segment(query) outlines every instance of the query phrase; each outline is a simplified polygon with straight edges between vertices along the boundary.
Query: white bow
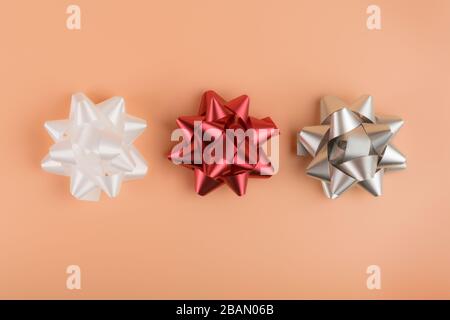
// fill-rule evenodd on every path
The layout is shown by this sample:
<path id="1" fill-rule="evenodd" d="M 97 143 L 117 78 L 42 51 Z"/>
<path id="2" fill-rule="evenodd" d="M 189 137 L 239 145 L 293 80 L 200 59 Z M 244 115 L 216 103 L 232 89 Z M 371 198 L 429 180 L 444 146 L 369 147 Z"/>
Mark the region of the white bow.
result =
<path id="1" fill-rule="evenodd" d="M 143 178 L 147 172 L 147 164 L 136 148 L 131 144 L 147 127 L 146 121 L 126 114 L 125 109 L 125 100 L 121 97 L 113 97 L 96 105 L 86 96 L 82 93 L 72 94 L 71 107 L 69 119 L 50 121 L 46 122 L 45 127 L 49 134 L 55 142 L 48 154 L 41 162 L 41 167 L 48 172 L 71 177 L 70 191 L 73 196 L 81 200 L 98 201 L 102 190 L 110 197 L 116 197 L 119 193 L 122 182 L 129 180 Z"/>

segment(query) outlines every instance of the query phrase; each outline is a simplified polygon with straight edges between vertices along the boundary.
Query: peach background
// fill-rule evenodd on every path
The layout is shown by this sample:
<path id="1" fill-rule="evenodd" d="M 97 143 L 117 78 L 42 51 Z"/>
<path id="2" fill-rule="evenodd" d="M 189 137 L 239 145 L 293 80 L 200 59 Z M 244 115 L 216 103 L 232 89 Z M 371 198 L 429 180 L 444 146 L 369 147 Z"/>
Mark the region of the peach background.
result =
<path id="1" fill-rule="evenodd" d="M 372 1 L 354 0 L 336 1 L 192 0 L 136 1 L 76 0 L 82 11 L 82 31 L 70 31 L 65 28 L 67 0 L 9 1 L 1 2 L 1 74 L 0 141 L 1 145 L 0 298 L 401 298 L 450 298 L 450 226 L 449 175 L 450 1 L 375 0 L 382 10 L 382 31 L 366 30 L 366 8 Z M 281 129 L 281 165 L 279 174 L 268 180 L 250 180 L 246 197 L 240 198 L 224 187 L 203 198 L 194 194 L 192 172 L 172 165 L 164 156 L 172 144 L 169 137 L 177 116 L 196 112 L 202 91 L 213 88 L 228 100 L 246 92 L 251 97 L 251 113 L 258 117 L 270 115 Z M 136 144 L 150 164 L 146 179 L 125 184 L 118 199 L 103 198 L 98 204 L 78 201 L 69 195 L 69 179 L 44 173 L 38 165 L 52 143 L 42 126 L 45 120 L 67 117 L 71 92 L 85 91 L 96 103 L 115 94 L 125 97 L 129 113 L 147 119 L 149 128 Z M 400 115 L 407 121 L 394 142 L 408 158 L 408 170 L 385 175 L 384 196 L 376 198 L 356 187 L 334 202 L 324 197 L 319 182 L 303 174 L 309 160 L 295 155 L 295 133 L 304 126 L 318 123 L 318 101 L 323 94 L 334 94 L 350 101 L 365 93 L 373 94 L 377 113 Z M 67 265 L 76 264 L 82 268 L 82 291 L 69 291 L 65 287 Z M 369 291 L 366 287 L 366 267 L 374 263 L 382 267 L 382 291 Z"/>

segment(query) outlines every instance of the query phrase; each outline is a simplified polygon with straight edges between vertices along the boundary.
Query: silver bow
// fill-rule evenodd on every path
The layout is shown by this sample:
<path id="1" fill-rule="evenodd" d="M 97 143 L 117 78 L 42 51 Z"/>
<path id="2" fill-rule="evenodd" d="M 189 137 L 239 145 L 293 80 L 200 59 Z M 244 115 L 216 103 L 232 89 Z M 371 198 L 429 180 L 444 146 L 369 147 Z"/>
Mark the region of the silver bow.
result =
<path id="1" fill-rule="evenodd" d="M 68 119 L 45 122 L 45 127 L 55 143 L 46 157 L 42 160 L 41 165 L 45 171 L 59 175 L 70 176 L 70 191 L 73 196 L 82 200 L 98 201 L 102 190 L 110 197 L 116 197 L 119 193 L 122 182 L 125 181 L 144 177 L 147 171 L 147 165 L 144 159 L 131 143 L 146 129 L 146 121 L 129 115 L 125 113 L 125 103 L 122 97 L 114 97 L 96 105 L 82 93 L 72 95 L 70 117 Z"/>
<path id="2" fill-rule="evenodd" d="M 321 99 L 320 106 L 320 126 L 305 127 L 298 135 L 297 146 L 297 154 L 303 156 L 310 154 L 314 158 L 307 168 L 307 174 L 321 181 L 326 196 L 332 199 L 336 198 L 356 183 L 375 196 L 382 195 L 382 179 L 385 171 L 402 169 L 406 168 L 406 158 L 390 142 L 394 136 L 403 125 L 403 120 L 396 117 L 379 117 L 375 115 L 371 96 L 366 95 L 349 105 L 336 97 L 326 96 Z"/>

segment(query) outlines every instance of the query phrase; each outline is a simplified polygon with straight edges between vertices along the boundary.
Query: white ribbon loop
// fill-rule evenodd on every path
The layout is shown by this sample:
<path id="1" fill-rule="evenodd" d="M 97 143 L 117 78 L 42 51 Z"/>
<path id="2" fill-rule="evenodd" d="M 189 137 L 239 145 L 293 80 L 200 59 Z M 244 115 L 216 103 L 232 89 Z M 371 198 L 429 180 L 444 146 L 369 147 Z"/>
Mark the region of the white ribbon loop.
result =
<path id="1" fill-rule="evenodd" d="M 72 195 L 81 200 L 98 201 L 102 190 L 110 197 L 116 197 L 120 191 L 121 185 L 123 181 L 143 178 L 147 172 L 147 163 L 132 143 L 146 128 L 146 121 L 126 114 L 124 98 L 118 97 L 113 97 L 96 105 L 82 93 L 72 95 L 70 116 L 67 120 L 47 121 L 44 126 L 55 143 L 50 149 L 49 154 L 41 161 L 41 166 L 45 171 L 59 175 L 70 176 L 71 180 L 70 189 Z"/>

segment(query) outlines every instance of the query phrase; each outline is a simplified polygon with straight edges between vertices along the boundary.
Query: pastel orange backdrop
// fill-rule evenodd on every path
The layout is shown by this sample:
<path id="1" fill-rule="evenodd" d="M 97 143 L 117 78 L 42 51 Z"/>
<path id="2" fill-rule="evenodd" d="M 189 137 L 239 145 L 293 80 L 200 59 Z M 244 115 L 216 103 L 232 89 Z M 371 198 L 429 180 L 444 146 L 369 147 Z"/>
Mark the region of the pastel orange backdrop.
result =
<path id="1" fill-rule="evenodd" d="M 445 0 L 417 1 L 358 0 L 330 1 L 223 0 L 151 1 L 125 0 L 28 1 L 3 1 L 0 7 L 1 52 L 0 165 L 2 173 L 0 183 L 0 298 L 390 298 L 450 298 L 450 225 L 449 176 L 450 2 Z M 194 193 L 192 172 L 174 165 L 164 157 L 171 147 L 170 136 L 177 116 L 196 113 L 202 92 L 212 88 L 228 99 L 247 93 L 251 100 L 250 113 L 258 118 L 270 115 L 281 129 L 280 172 L 268 180 L 250 180 L 246 196 L 239 198 L 225 186 L 202 198 Z M 148 128 L 136 144 L 150 165 L 146 179 L 124 184 L 118 199 L 104 197 L 97 203 L 77 201 L 69 193 L 69 179 L 42 172 L 39 164 L 52 143 L 42 124 L 47 120 L 67 117 L 71 93 L 82 91 L 97 102 L 117 94 L 125 97 L 128 112 L 148 120 Z M 350 101 L 365 93 L 373 94 L 377 114 L 401 115 L 406 123 L 393 142 L 408 157 L 408 170 L 385 175 L 384 196 L 375 198 L 357 187 L 333 202 L 324 197 L 319 182 L 304 175 L 309 160 L 295 156 L 295 133 L 304 126 L 318 124 L 320 96 L 330 93 Z M 82 267 L 82 290 L 66 290 L 66 266 L 74 264 Z M 73 3 L 81 7 L 82 29 L 76 32 L 66 29 L 66 7 Z M 373 3 L 381 7 L 382 30 L 371 31 L 366 28 L 366 7 Z M 382 267 L 382 290 L 366 289 L 366 268 L 373 263 Z"/>

